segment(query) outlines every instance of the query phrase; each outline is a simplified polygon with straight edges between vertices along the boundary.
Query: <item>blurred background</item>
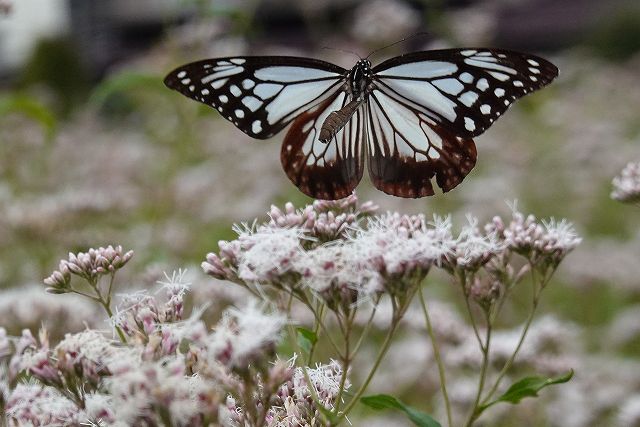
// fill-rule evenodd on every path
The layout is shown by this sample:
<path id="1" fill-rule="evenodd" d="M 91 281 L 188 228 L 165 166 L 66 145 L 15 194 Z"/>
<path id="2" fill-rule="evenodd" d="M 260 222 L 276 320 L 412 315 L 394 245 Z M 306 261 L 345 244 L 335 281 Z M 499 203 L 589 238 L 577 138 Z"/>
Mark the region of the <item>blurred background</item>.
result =
<path id="1" fill-rule="evenodd" d="M 45 324 L 53 330 L 81 329 L 93 312 L 78 301 L 44 294 L 41 282 L 68 253 L 116 243 L 136 252 L 126 270 L 132 287 L 152 285 L 162 271 L 187 266 L 204 297 L 233 300 L 234 296 L 204 277 L 199 267 L 206 253 L 217 249 L 217 240 L 233 238 L 231 223 L 263 218 L 270 205 L 292 201 L 300 206 L 309 201 L 286 178 L 279 161 L 281 134 L 268 141 L 251 140 L 215 112 L 163 87 L 162 79 L 173 67 L 198 59 L 230 55 L 283 54 L 322 58 L 350 69 L 355 57 L 336 48 L 363 54 L 418 32 L 428 33 L 375 54 L 373 63 L 408 51 L 447 47 L 486 46 L 509 48 L 539 54 L 558 65 L 562 74 L 551 86 L 520 101 L 488 131 L 476 139 L 479 163 L 462 184 L 450 193 L 417 200 L 395 199 L 372 188 L 366 176 L 357 191 L 361 200 L 374 200 L 381 208 L 407 213 L 452 214 L 460 223 L 468 211 L 484 220 L 510 211 L 505 202 L 517 199 L 520 210 L 541 217 L 565 217 L 574 222 L 585 241 L 565 260 L 543 300 L 545 326 L 553 344 L 548 350 L 578 370 L 571 383 L 517 408 L 505 407 L 486 425 L 577 426 L 640 424 L 640 210 L 611 200 L 611 179 L 630 161 L 640 159 L 640 4 L 635 0 L 371 0 L 135 0 L 0 0 L 0 289 L 0 320 L 13 334 Z M 434 368 L 417 351 L 389 356 L 389 366 L 416 366 L 413 374 L 373 384 L 381 391 L 386 387 L 414 402 L 435 393 L 415 373 Z M 528 301 L 524 295 L 511 303 L 511 326 L 523 317 Z M 403 420 L 370 419 L 367 425 L 402 425 Z M 61 327 L 75 315 L 77 325 Z M 464 382 L 456 389 L 464 395 Z"/>

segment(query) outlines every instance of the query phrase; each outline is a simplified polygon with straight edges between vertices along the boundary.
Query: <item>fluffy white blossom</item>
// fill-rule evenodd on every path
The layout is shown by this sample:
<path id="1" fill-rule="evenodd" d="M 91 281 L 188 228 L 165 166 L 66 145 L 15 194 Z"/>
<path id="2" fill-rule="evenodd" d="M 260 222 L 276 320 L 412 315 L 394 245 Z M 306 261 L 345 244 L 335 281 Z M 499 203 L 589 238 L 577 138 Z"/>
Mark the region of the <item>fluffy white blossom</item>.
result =
<path id="1" fill-rule="evenodd" d="M 613 187 L 613 191 L 611 193 L 611 197 L 617 201 L 632 203 L 640 201 L 640 162 L 629 162 L 619 175 L 614 178 L 612 183 Z"/>

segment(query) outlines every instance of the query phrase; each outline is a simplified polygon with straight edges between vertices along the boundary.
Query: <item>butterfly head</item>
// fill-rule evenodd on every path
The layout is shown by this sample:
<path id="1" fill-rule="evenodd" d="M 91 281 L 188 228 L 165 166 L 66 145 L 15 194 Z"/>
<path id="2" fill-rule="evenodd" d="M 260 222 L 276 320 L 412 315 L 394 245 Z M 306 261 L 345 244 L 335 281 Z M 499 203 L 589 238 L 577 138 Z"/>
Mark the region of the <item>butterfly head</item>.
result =
<path id="1" fill-rule="evenodd" d="M 351 70 L 349 74 L 349 82 L 352 94 L 356 97 L 362 94 L 367 86 L 372 76 L 371 66 L 371 62 L 367 59 L 360 59 L 356 64 Z"/>

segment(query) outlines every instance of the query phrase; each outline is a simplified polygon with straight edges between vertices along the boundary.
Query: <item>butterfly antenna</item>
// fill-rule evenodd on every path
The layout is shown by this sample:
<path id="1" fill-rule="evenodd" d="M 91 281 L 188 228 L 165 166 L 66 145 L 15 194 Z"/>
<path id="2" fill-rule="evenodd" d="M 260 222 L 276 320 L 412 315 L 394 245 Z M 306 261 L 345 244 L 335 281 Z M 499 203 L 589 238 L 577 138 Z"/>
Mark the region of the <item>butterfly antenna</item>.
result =
<path id="1" fill-rule="evenodd" d="M 324 46 L 320 47 L 323 49 L 327 49 L 339 51 L 351 54 L 357 57 L 361 60 L 363 59 L 360 55 L 352 51 L 334 47 Z"/>
<path id="2" fill-rule="evenodd" d="M 365 59 L 367 59 L 374 54 L 378 52 L 406 41 L 415 37 L 428 35 L 430 33 L 424 32 L 420 32 L 413 34 L 402 39 L 385 46 L 377 49 L 368 54 Z"/>

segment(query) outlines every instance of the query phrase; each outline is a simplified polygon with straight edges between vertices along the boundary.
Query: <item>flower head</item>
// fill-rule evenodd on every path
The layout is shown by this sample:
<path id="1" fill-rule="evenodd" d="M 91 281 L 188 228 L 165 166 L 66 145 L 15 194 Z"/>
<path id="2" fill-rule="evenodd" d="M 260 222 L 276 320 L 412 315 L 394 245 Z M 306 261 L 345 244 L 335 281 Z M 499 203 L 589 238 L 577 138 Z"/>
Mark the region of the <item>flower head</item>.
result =
<path id="1" fill-rule="evenodd" d="M 613 190 L 610 196 L 615 200 L 628 203 L 635 203 L 640 202 L 640 162 L 629 162 L 618 176 L 613 179 Z"/>
<path id="2" fill-rule="evenodd" d="M 47 291 L 54 293 L 63 293 L 71 291 L 70 286 L 71 273 L 94 283 L 102 276 L 113 273 L 124 266 L 133 256 L 133 251 L 124 252 L 121 246 L 114 247 L 110 245 L 105 248 L 101 246 L 97 249 L 90 248 L 86 253 L 80 252 L 76 254 L 70 253 L 67 260 L 60 260 L 59 269 L 55 271 L 48 277 L 43 282 L 48 286 Z"/>
<path id="3" fill-rule="evenodd" d="M 279 341 L 281 330 L 287 322 L 286 316 L 276 312 L 269 313 L 255 300 L 251 300 L 246 306 L 240 309 L 236 308 L 230 308 L 224 314 L 223 318 L 209 338 L 206 350 L 210 357 L 227 366 L 237 369 L 242 369 L 253 364 L 259 365 L 265 359 L 265 355 L 271 355 L 275 349 L 275 344 Z"/>

